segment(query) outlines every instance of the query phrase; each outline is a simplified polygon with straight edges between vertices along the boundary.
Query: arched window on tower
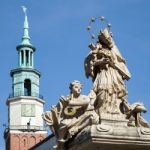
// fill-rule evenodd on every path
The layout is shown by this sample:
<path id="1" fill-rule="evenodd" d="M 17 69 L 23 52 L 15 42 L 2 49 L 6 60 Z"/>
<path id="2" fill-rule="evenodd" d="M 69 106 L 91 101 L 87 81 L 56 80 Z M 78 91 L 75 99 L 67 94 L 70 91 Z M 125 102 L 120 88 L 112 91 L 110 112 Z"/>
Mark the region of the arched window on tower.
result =
<path id="1" fill-rule="evenodd" d="M 25 79 L 24 84 L 24 95 L 27 96 L 31 96 L 31 81 L 29 79 Z"/>

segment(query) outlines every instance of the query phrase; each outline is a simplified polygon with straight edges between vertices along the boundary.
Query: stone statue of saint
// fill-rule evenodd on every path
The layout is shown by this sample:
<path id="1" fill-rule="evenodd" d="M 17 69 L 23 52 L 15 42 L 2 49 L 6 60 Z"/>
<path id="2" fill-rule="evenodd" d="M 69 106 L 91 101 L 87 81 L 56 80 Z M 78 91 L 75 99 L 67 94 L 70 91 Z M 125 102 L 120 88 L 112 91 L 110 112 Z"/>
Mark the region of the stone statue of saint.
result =
<path id="1" fill-rule="evenodd" d="M 141 112 L 146 112 L 146 109 L 143 104 L 139 103 L 135 103 L 131 105 L 128 103 L 126 98 L 127 96 L 127 91 L 124 82 L 124 80 L 129 80 L 131 77 L 130 73 L 127 67 L 126 68 L 126 63 L 124 59 L 120 53 L 112 37 L 112 33 L 109 32 L 107 28 L 106 28 L 99 32 L 98 40 L 96 44 L 95 45 L 93 44 L 89 45 L 89 46 L 91 50 L 88 56 L 86 57 L 85 62 L 85 72 L 87 77 L 92 77 L 93 83 L 93 87 L 92 91 L 96 94 L 96 99 L 94 102 L 95 110 L 101 117 L 103 113 L 106 118 L 106 114 L 117 115 L 117 119 L 120 115 L 122 119 L 129 119 L 128 125 L 131 126 L 135 126 L 139 127 L 140 126 L 149 128 L 149 123 L 141 116 Z M 111 119 L 110 116 L 109 119 Z"/>
<path id="2" fill-rule="evenodd" d="M 78 81 L 76 80 L 70 83 L 70 95 L 66 96 L 62 96 L 61 95 L 60 100 L 56 106 L 53 106 L 51 110 L 46 112 L 43 114 L 43 118 L 47 123 L 50 127 L 52 131 L 56 137 L 58 143 L 57 145 L 57 149 L 62 150 L 60 149 L 65 149 L 64 147 L 65 143 L 79 132 L 86 127 L 91 125 L 94 124 L 98 124 L 99 122 L 99 117 L 97 113 L 95 112 L 93 104 L 93 99 L 92 92 L 87 96 L 81 94 L 82 84 Z"/>
<path id="3" fill-rule="evenodd" d="M 120 114 L 120 104 L 127 94 L 127 91 L 125 86 L 124 81 L 130 79 L 131 76 L 126 66 L 126 63 L 119 51 L 113 40 L 112 35 L 108 30 L 106 27 L 105 29 L 100 32 L 98 38 L 96 45 L 92 44 L 88 46 L 92 49 L 91 50 L 88 56 L 86 57 L 85 62 L 85 69 L 86 75 L 87 77 L 91 76 L 93 81 L 93 91 L 97 94 L 97 98 L 95 106 L 100 109 L 99 110 L 100 112 L 107 113 L 116 114 Z"/>

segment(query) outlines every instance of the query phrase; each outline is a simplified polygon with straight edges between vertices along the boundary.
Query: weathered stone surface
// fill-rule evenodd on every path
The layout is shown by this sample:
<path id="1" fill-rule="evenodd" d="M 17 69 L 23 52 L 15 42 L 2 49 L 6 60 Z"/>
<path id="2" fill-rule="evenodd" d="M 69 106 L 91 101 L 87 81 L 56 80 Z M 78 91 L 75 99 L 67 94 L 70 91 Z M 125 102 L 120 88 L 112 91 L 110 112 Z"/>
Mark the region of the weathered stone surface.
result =
<path id="1" fill-rule="evenodd" d="M 102 124 L 100 125 L 93 125 L 90 127 L 88 127 L 77 135 L 73 141 L 68 144 L 68 149 L 71 150 L 116 150 L 150 150 L 150 129 L 146 128 L 134 127 L 123 126 L 113 125 L 106 125 Z"/>

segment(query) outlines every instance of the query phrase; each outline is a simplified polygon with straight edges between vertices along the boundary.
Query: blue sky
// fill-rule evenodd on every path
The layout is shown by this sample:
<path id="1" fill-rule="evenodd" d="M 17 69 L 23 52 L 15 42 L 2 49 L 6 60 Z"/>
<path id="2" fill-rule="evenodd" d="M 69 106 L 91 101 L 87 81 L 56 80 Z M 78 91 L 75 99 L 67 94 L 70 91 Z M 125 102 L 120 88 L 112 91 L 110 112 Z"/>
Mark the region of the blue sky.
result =
<path id="1" fill-rule="evenodd" d="M 56 104 L 61 94 L 66 96 L 69 92 L 68 86 L 71 81 L 75 79 L 79 80 L 84 84 L 83 93 L 87 94 L 92 86 L 91 79 L 86 79 L 83 66 L 84 60 L 89 51 L 88 46 L 91 40 L 86 30 L 90 18 L 94 16 L 95 17 L 103 15 L 112 23 L 112 30 L 116 43 L 127 62 L 127 65 L 132 75 L 132 79 L 126 82 L 129 95 L 128 99 L 130 103 L 137 101 L 143 102 L 148 109 L 148 113 L 143 116 L 150 121 L 150 52 L 150 8 L 149 10 L 150 0 L 37 0 L 15 0 L 11 1 L 7 0 L 1 0 L 0 9 L 0 17 L 1 21 L 0 26 L 0 50 L 1 54 L 0 65 L 1 70 L 0 81 L 0 98 L 1 102 L 0 109 L 1 110 L 0 117 L 0 150 L 6 149 L 4 147 L 3 133 L 4 129 L 3 124 L 7 122 L 7 109 L 6 102 L 8 95 L 12 92 L 11 89 L 12 84 L 10 74 L 9 76 L 10 70 L 17 67 L 18 55 L 17 56 L 16 46 L 20 43 L 23 32 L 23 26 L 24 14 L 22 13 L 21 6 L 24 5 L 28 8 L 28 17 L 29 21 L 31 42 L 37 49 L 35 56 L 35 68 L 39 70 L 42 74 L 40 82 L 40 93 L 43 95 L 46 102 L 45 106 L 45 110 L 48 110 L 51 105 Z"/>

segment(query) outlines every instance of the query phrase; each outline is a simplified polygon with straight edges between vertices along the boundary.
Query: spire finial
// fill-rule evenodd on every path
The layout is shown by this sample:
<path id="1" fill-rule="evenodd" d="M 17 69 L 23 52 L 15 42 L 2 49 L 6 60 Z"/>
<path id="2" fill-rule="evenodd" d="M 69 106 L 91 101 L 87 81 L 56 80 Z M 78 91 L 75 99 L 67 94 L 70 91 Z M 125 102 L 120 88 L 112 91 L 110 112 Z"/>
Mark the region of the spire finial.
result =
<path id="1" fill-rule="evenodd" d="M 23 29 L 24 27 L 24 31 L 22 40 L 22 44 L 24 44 L 31 45 L 30 41 L 29 32 L 29 28 L 27 14 L 27 8 L 25 6 L 21 6 L 25 15 L 24 25 Z"/>
<path id="2" fill-rule="evenodd" d="M 26 17 L 27 15 L 27 11 L 26 13 L 27 9 L 25 6 L 21 6 L 25 15 Z"/>

